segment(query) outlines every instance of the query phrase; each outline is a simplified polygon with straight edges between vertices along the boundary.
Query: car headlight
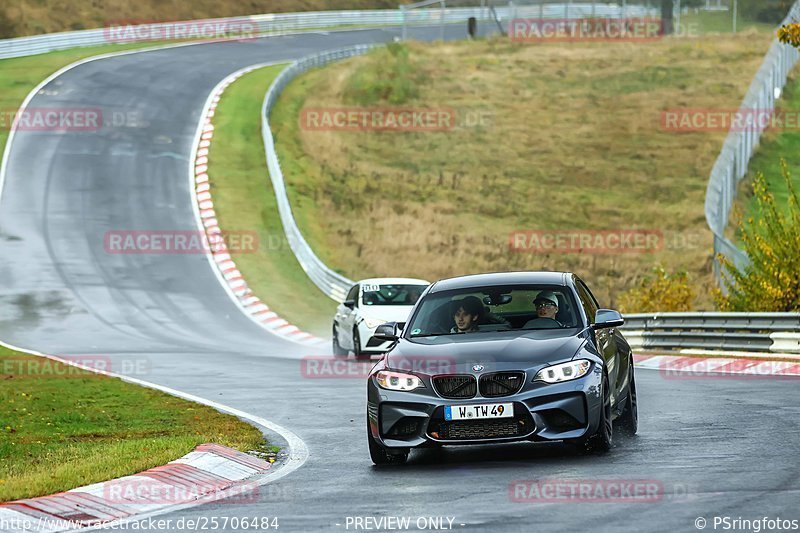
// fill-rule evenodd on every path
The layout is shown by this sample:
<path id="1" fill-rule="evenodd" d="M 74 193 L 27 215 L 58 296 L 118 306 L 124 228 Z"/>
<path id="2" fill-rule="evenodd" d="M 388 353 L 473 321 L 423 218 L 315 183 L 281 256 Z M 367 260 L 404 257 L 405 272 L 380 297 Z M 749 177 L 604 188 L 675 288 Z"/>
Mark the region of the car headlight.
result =
<path id="1" fill-rule="evenodd" d="M 388 371 L 379 371 L 376 375 L 376 380 L 380 387 L 390 390 L 401 391 L 410 391 L 419 388 L 424 388 L 425 386 L 421 379 L 411 374 Z"/>
<path id="2" fill-rule="evenodd" d="M 583 359 L 576 360 L 546 367 L 537 372 L 534 381 L 543 381 L 547 383 L 556 383 L 568 381 L 580 378 L 587 374 L 591 366 L 591 361 Z"/>
<path id="3" fill-rule="evenodd" d="M 366 318 L 364 320 L 365 325 L 370 329 L 374 329 L 376 328 L 380 325 L 386 323 L 386 321 L 378 319 L 374 319 Z"/>

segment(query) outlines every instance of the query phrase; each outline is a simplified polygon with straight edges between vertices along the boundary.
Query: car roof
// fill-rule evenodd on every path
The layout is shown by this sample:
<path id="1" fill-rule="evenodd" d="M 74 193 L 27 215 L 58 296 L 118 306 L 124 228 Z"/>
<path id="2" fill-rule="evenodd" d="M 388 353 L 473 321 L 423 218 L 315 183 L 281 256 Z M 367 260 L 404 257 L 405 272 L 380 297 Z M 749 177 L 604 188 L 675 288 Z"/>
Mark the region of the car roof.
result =
<path id="1" fill-rule="evenodd" d="M 573 274 L 564 272 L 527 271 L 523 272 L 505 272 L 478 274 L 464 276 L 445 279 L 435 282 L 430 291 L 431 293 L 450 290 L 484 286 L 503 285 L 530 284 L 567 285 L 567 280 Z"/>
<path id="2" fill-rule="evenodd" d="M 367 278 L 369 279 L 364 279 L 357 282 L 359 284 L 398 285 L 396 284 L 421 285 L 429 285 L 431 282 L 422 279 L 406 278 Z"/>

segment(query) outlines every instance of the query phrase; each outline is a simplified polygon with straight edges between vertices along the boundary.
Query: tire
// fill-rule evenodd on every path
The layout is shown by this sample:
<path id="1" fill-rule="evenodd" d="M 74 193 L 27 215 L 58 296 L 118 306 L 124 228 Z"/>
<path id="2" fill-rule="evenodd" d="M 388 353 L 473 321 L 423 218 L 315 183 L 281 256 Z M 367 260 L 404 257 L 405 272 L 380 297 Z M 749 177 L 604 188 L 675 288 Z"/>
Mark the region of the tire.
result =
<path id="1" fill-rule="evenodd" d="M 338 334 L 335 322 L 332 331 L 332 349 L 333 355 L 337 358 L 347 358 L 348 354 L 348 351 L 344 349 L 339 345 L 338 338 Z"/>
<path id="2" fill-rule="evenodd" d="M 634 436 L 638 430 L 638 403 L 635 380 L 635 376 L 632 359 L 629 368 L 629 388 L 624 410 L 618 419 L 618 424 L 620 432 L 628 436 Z"/>
<path id="3" fill-rule="evenodd" d="M 603 404 L 601 410 L 600 418 L 596 432 L 584 441 L 584 451 L 587 453 L 597 453 L 602 454 L 608 452 L 611 448 L 613 444 L 613 428 L 611 407 L 610 388 L 607 376 L 603 376 Z"/>
<path id="4" fill-rule="evenodd" d="M 362 352 L 360 336 L 357 326 L 354 326 L 353 335 L 353 352 L 356 360 L 362 361 L 366 361 L 370 360 L 370 354 Z"/>
<path id="5" fill-rule="evenodd" d="M 369 421 L 367 418 L 367 435 L 370 457 L 373 463 L 380 466 L 385 465 L 397 465 L 404 464 L 407 460 L 409 453 L 409 449 L 400 449 L 391 453 L 388 452 L 386 448 L 377 443 L 370 432 Z"/>

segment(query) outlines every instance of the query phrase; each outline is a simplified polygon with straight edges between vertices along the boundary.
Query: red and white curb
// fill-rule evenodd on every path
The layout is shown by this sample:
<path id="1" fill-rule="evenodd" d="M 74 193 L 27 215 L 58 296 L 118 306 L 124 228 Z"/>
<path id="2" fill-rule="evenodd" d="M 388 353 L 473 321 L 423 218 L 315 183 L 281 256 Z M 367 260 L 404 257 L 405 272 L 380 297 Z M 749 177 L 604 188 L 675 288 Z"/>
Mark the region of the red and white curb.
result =
<path id="1" fill-rule="evenodd" d="M 217 444 L 203 444 L 181 458 L 164 465 L 130 476 L 91 485 L 48 496 L 26 499 L 0 504 L 0 532 L 25 531 L 50 532 L 65 531 L 109 523 L 145 513 L 150 513 L 179 504 L 195 502 L 213 495 L 211 502 L 233 497 L 238 501 L 244 500 L 253 501 L 258 497 L 258 485 L 246 481 L 254 476 L 265 473 L 272 467 L 269 462 Z"/>
<path id="2" fill-rule="evenodd" d="M 291 341 L 317 347 L 328 342 L 302 330 L 279 316 L 254 294 L 238 269 L 225 244 L 218 239 L 222 232 L 214 208 L 212 196 L 211 178 L 208 173 L 209 163 L 208 156 L 214 132 L 213 117 L 224 90 L 240 77 L 256 69 L 276 64 L 266 63 L 250 66 L 235 72 L 224 79 L 214 88 L 205 104 L 196 137 L 191 160 L 191 180 L 198 224 L 208 240 L 216 244 L 208 247 L 210 251 L 208 256 L 219 279 L 237 305 L 254 321 L 274 334 Z"/>
<path id="3" fill-rule="evenodd" d="M 59 362 L 66 365 L 152 389 L 227 413 L 277 434 L 285 441 L 288 457 L 276 467 L 260 459 L 215 445 L 202 445 L 189 454 L 171 463 L 181 464 L 207 471 L 203 476 L 212 475 L 224 478 L 220 485 L 189 502 L 164 501 L 160 506 L 152 502 L 135 507 L 129 505 L 121 510 L 133 513 L 119 518 L 107 519 L 119 523 L 130 522 L 184 509 L 226 498 L 253 494 L 256 488 L 278 480 L 290 474 L 302 466 L 309 458 L 309 451 L 304 441 L 291 431 L 262 417 L 201 397 L 140 379 L 88 366 L 75 361 L 16 346 L 0 341 L 0 346 L 23 353 Z M 68 495 L 66 500 L 75 499 L 74 493 L 80 492 L 77 497 L 93 501 L 96 497 L 88 490 L 114 483 L 120 484 L 120 480 L 113 480 L 46 497 L 0 504 L 0 530 L 25 531 L 17 522 L 8 522 L 12 519 L 25 519 L 21 524 L 32 522 L 29 516 L 10 505 Z M 64 531 L 66 527 L 59 529 L 54 526 L 49 529 L 41 529 L 45 525 L 43 520 L 35 523 L 33 531 Z M 166 465 L 136 475 L 141 476 L 153 471 L 159 472 L 170 466 Z M 79 528 L 73 516 L 72 530 Z M 82 529 L 91 530 L 101 527 L 96 525 Z M 161 488 L 172 490 L 168 482 Z M 135 475 L 124 479 L 140 480 Z M 182 483 L 183 490 L 188 491 L 187 483 Z M 149 487 L 162 487 L 150 483 Z M 177 467 L 186 473 L 187 468 Z"/>
<path id="4" fill-rule="evenodd" d="M 661 371 L 663 375 L 679 379 L 681 375 L 698 377 L 705 376 L 758 377 L 800 377 L 800 361 L 772 360 L 740 358 L 732 357 L 712 357 L 634 354 L 634 362 L 636 367 Z M 756 356 L 761 354 L 752 354 Z"/>

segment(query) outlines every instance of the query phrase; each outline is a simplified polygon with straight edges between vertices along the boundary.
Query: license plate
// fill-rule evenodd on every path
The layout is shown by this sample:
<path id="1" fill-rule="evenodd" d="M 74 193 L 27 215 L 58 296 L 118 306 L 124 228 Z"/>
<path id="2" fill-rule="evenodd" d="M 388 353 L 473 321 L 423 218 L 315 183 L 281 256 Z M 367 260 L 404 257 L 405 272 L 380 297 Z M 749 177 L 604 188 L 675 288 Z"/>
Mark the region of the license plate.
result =
<path id="1" fill-rule="evenodd" d="M 445 420 L 495 419 L 496 418 L 506 418 L 513 417 L 513 403 L 501 403 L 497 404 L 463 405 L 451 406 L 445 406 Z"/>

